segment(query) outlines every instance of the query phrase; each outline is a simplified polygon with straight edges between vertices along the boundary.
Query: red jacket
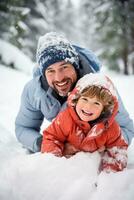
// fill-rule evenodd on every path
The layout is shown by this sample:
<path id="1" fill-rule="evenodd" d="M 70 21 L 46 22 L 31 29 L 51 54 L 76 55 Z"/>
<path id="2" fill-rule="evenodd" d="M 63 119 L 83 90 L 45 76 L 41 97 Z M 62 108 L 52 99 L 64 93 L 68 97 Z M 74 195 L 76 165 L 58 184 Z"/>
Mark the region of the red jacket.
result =
<path id="1" fill-rule="evenodd" d="M 126 167 L 127 163 L 127 148 L 128 146 L 125 141 L 121 133 L 121 129 L 117 123 L 114 119 L 118 109 L 118 103 L 115 97 L 115 105 L 112 113 L 110 117 L 97 122 L 93 125 L 90 125 L 90 123 L 80 120 L 70 102 L 69 101 L 69 105 L 64 111 L 60 112 L 56 118 L 52 123 L 43 133 L 43 140 L 41 148 L 41 153 L 48 152 L 52 153 L 58 156 L 62 156 L 66 154 L 64 151 L 65 143 L 68 142 L 75 147 L 76 151 L 95 152 L 105 146 L 105 150 L 103 153 L 101 166 L 103 170 L 121 171 Z M 71 95 L 71 99 L 77 93 L 75 89 Z M 70 97 L 69 100 L 70 101 Z"/>
<path id="2" fill-rule="evenodd" d="M 64 145 L 67 141 L 73 145 L 74 147 L 80 151 L 91 152 L 93 152 L 99 149 L 104 146 L 106 150 L 105 150 L 102 161 L 102 168 L 111 168 L 115 171 L 119 171 L 126 167 L 127 162 L 127 158 L 126 153 L 127 145 L 124 140 L 121 134 L 120 128 L 116 122 L 116 121 L 113 122 L 111 126 L 107 129 L 102 122 L 97 124 L 92 127 L 86 122 L 80 120 L 72 107 L 68 107 L 65 111 L 61 112 L 53 122 L 43 133 L 43 140 L 41 150 L 42 154 L 44 152 L 50 152 L 58 156 L 62 156 L 64 152 Z"/>

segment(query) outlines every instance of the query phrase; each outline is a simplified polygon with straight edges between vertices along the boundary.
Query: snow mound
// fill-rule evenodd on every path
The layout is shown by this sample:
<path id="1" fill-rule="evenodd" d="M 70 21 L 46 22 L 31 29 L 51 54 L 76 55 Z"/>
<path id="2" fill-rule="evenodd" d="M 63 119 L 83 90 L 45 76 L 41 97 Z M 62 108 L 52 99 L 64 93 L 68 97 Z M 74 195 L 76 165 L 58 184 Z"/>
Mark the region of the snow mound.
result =
<path id="1" fill-rule="evenodd" d="M 36 200 L 38 199 L 43 200 L 52 200 L 56 199 L 61 200 L 87 200 L 87 196 L 91 196 L 92 193 L 96 187 L 95 184 L 97 176 L 98 168 L 100 160 L 100 157 L 98 153 L 88 154 L 90 153 L 79 153 L 69 159 L 64 158 L 66 157 L 58 158 L 50 154 L 45 154 L 37 153 L 33 155 L 19 156 L 13 159 L 7 161 L 0 172 L 0 195 L 1 199 L 24 200 L 31 200 L 29 199 Z"/>

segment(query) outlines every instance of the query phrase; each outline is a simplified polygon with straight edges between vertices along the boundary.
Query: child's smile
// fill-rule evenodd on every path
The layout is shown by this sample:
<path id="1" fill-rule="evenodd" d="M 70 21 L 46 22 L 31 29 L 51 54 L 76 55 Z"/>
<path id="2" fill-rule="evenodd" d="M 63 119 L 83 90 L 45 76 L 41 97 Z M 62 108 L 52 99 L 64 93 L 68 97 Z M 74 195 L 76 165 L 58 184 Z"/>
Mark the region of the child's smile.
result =
<path id="1" fill-rule="evenodd" d="M 104 106 L 103 106 L 101 102 L 96 99 L 98 98 L 94 97 L 90 98 L 90 97 L 81 96 L 78 101 L 76 105 L 76 111 L 81 120 L 85 121 L 89 122 L 87 121 L 92 121 L 98 118 L 100 115 L 102 111 Z"/>

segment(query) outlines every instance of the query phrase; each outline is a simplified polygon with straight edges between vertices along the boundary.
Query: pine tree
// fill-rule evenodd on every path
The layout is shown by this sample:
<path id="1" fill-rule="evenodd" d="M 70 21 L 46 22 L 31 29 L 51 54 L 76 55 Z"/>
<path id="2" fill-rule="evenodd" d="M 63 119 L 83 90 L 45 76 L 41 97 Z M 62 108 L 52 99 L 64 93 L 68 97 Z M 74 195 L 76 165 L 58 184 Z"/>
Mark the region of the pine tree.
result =
<path id="1" fill-rule="evenodd" d="M 129 74 L 130 72 L 128 64 L 128 59 L 129 55 L 133 50 L 132 44 L 133 38 L 134 16 L 134 0 L 113 0 L 111 1 L 101 0 L 96 2 L 98 3 L 99 2 L 99 6 L 95 7 L 95 12 L 96 22 L 98 22 L 98 26 L 97 26 L 96 30 L 100 35 L 98 39 L 98 42 L 103 45 L 103 50 L 102 55 L 105 60 L 108 60 L 108 66 L 113 69 L 120 70 L 121 70 L 121 64 L 119 63 L 122 63 L 123 71 L 124 74 Z"/>
<path id="2" fill-rule="evenodd" d="M 25 33 L 25 29 L 26 27 L 23 21 L 24 21 L 25 18 L 27 13 L 25 7 L 23 7 L 23 0 L 22 1 L 16 0 L 4 0 L 0 1 L 0 27 L 1 25 L 0 37 L 10 42 L 16 46 L 20 48 L 22 48 L 22 39 Z"/>

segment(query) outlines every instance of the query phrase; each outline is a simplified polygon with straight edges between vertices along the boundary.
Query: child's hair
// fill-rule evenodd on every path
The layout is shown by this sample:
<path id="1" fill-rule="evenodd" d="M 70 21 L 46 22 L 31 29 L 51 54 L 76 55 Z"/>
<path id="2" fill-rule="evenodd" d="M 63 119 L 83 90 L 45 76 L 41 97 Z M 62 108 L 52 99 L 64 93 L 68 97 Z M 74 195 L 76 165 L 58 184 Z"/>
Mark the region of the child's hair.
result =
<path id="1" fill-rule="evenodd" d="M 84 89 L 80 94 L 77 99 L 76 98 L 74 103 L 77 103 L 78 99 L 82 96 L 89 97 L 91 98 L 96 97 L 98 101 L 99 101 L 103 104 L 104 108 L 102 112 L 104 113 L 108 113 L 110 114 L 113 108 L 114 104 L 113 96 L 112 95 L 108 90 L 108 89 L 101 87 L 93 85 L 91 86 L 90 86 Z"/>

